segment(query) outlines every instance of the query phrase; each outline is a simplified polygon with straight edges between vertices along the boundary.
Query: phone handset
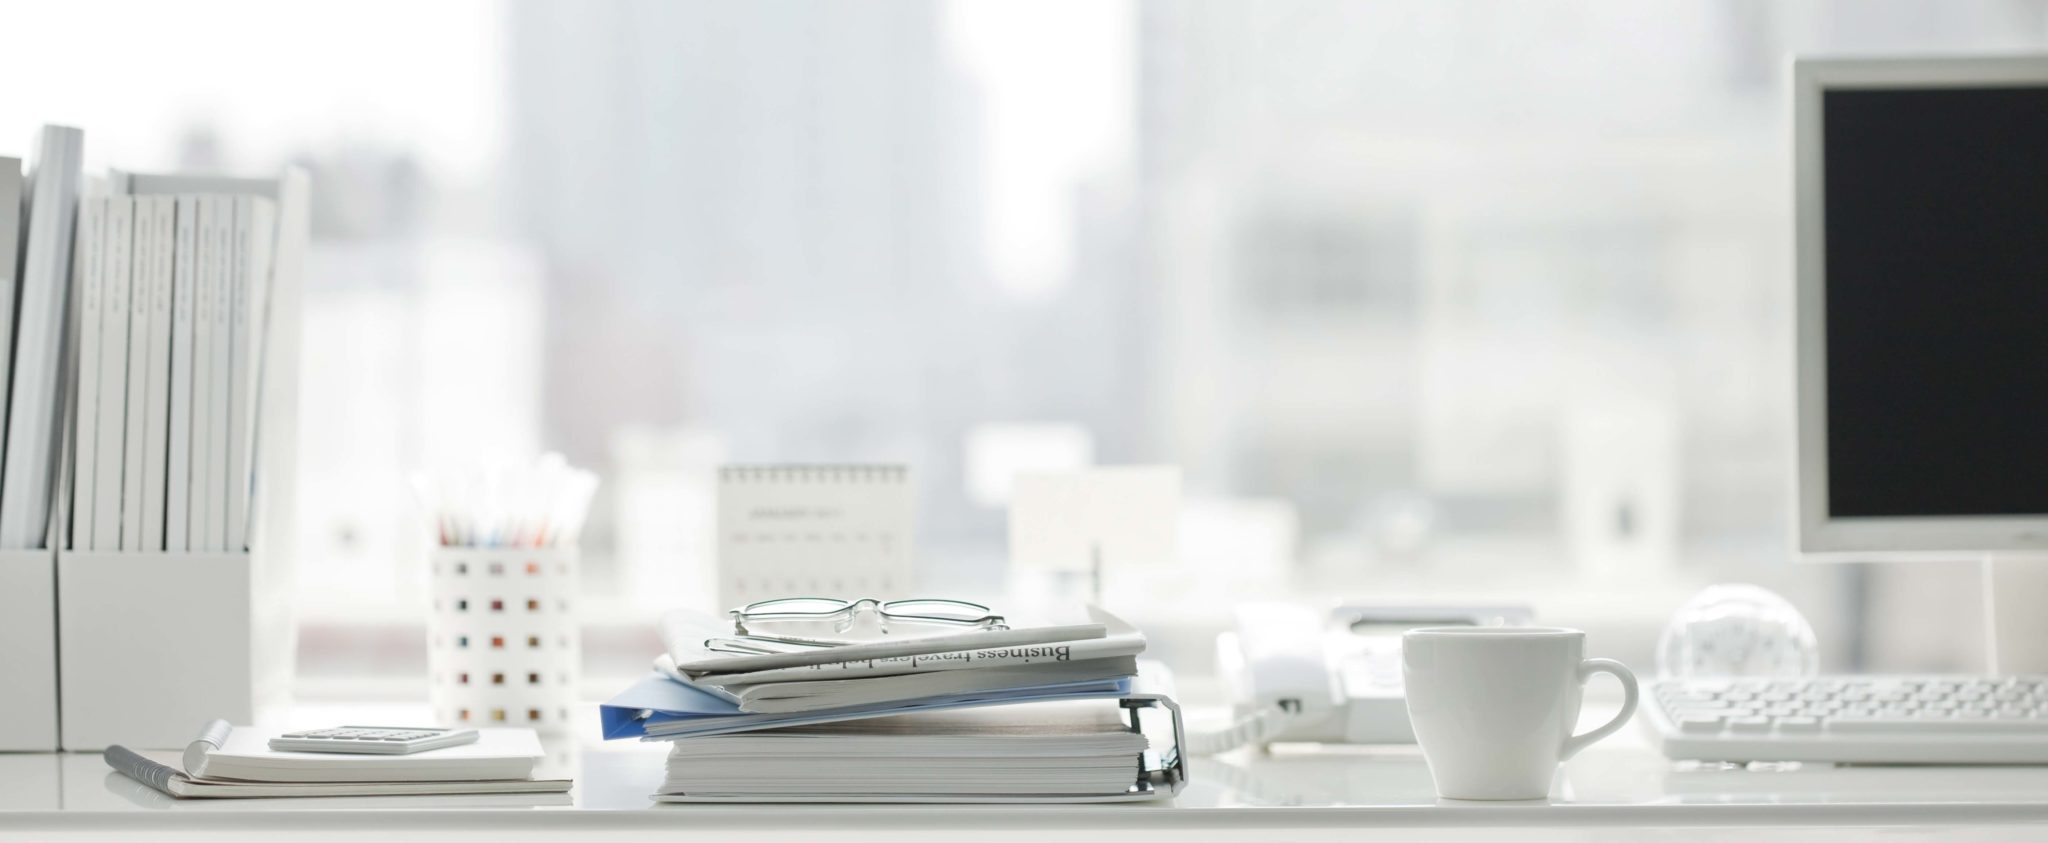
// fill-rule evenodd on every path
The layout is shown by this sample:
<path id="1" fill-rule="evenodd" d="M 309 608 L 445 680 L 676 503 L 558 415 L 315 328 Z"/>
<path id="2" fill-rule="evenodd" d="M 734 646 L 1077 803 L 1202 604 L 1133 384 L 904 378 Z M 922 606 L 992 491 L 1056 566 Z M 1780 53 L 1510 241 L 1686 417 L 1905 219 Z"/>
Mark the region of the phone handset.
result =
<path id="1" fill-rule="evenodd" d="M 1317 728 L 1342 715 L 1343 693 L 1325 645 L 1328 617 L 1306 606 L 1267 603 L 1242 605 L 1237 611 L 1236 630 L 1219 636 L 1217 646 L 1218 673 L 1231 690 L 1235 720 L 1224 730 L 1187 736 L 1191 751 L 1199 756 L 1213 754 L 1248 745 L 1262 745 L 1281 740 L 1313 740 L 1328 728 Z"/>

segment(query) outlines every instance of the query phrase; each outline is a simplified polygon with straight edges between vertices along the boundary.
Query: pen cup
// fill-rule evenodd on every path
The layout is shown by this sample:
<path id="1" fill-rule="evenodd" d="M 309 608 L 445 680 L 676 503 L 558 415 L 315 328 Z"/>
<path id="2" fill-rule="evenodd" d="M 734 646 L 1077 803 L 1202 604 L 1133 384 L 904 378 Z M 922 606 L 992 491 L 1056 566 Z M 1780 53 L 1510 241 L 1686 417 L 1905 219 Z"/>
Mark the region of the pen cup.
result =
<path id="1" fill-rule="evenodd" d="M 579 679 L 579 632 L 574 613 L 578 596 L 578 550 L 573 547 L 523 548 L 434 547 L 430 549 L 431 611 L 428 627 L 431 706 L 442 724 L 474 726 L 527 726 L 547 733 L 565 730 Z"/>

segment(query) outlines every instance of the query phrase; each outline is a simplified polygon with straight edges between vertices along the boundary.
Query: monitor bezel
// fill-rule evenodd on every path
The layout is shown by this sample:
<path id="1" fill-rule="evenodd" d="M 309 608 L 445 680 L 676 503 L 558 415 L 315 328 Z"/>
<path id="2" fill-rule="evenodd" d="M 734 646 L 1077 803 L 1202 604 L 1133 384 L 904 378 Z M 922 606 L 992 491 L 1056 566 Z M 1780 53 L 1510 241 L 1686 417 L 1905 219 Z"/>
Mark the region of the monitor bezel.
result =
<path id="1" fill-rule="evenodd" d="M 1830 90 L 1879 89 L 1917 89 L 2048 86 L 2048 54 L 2000 56 L 1899 58 L 1800 58 L 1792 63 L 1797 290 L 1796 295 L 1798 510 L 1799 552 L 1816 556 L 1843 552 L 1921 554 L 1932 551 L 1976 554 L 2048 552 L 2048 515 L 1885 517 L 1831 517 L 1829 508 L 1826 407 L 1825 283 L 1822 94 Z"/>

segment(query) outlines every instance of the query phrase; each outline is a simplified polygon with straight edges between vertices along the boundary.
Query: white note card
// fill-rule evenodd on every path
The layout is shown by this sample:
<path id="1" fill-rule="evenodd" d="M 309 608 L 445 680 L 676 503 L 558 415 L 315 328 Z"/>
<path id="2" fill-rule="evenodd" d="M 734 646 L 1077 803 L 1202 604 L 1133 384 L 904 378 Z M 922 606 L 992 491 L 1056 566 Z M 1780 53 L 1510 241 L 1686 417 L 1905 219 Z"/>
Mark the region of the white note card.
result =
<path id="1" fill-rule="evenodd" d="M 1010 553 L 1013 566 L 1058 571 L 1090 571 L 1098 554 L 1104 568 L 1175 565 L 1178 560 L 1178 519 L 1181 496 L 1181 476 L 1179 468 L 1159 466 L 1120 466 L 1069 472 L 1020 474 L 1015 477 L 1010 498 Z"/>
<path id="2" fill-rule="evenodd" d="M 911 551 L 915 495 L 907 467 L 899 465 L 764 465 L 720 468 L 718 500 L 718 558 L 720 607 L 730 608 L 756 601 L 787 597 L 819 597 L 895 599 L 914 596 Z"/>

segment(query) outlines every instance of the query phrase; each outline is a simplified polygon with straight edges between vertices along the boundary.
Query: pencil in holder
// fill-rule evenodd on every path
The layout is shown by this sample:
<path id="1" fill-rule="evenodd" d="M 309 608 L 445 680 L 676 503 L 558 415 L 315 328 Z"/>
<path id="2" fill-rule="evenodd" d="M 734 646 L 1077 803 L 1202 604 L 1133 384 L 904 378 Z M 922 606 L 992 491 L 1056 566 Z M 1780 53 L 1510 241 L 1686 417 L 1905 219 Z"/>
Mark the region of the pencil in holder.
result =
<path id="1" fill-rule="evenodd" d="M 575 613 L 578 594 L 578 550 L 575 546 L 508 548 L 444 546 L 430 549 L 432 609 L 428 626 L 431 705 L 438 720 L 445 724 L 469 726 L 524 726 L 547 732 L 565 731 L 579 679 L 579 636 Z"/>

